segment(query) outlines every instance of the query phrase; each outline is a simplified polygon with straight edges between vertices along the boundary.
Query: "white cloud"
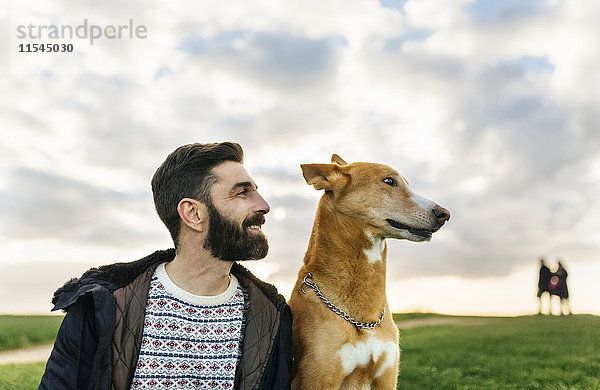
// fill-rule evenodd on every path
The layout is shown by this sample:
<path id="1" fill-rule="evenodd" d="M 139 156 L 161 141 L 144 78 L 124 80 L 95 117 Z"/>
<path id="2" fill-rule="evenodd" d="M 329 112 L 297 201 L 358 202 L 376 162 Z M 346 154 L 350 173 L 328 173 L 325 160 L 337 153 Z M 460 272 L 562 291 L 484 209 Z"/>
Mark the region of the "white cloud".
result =
<path id="1" fill-rule="evenodd" d="M 151 3 L 146 1 L 95 4 L 63 0 L 51 3 L 15 2 L 0 17 L 9 16 L 9 58 L 3 69 L 4 94 L 0 97 L 0 127 L 5 135 L 0 158 L 0 232 L 13 248 L 31 241 L 42 253 L 43 241 L 64 249 L 79 247 L 67 261 L 81 256 L 81 246 L 105 248 L 109 263 L 126 247 L 133 259 L 153 250 L 156 239 L 168 246 L 168 236 L 153 212 L 149 184 L 152 174 L 168 153 L 183 143 L 226 140 L 241 142 L 246 151 L 246 164 L 275 211 L 266 228 L 271 240 L 270 265 L 261 270 L 282 281 L 292 280 L 304 254 L 319 193 L 304 184 L 298 164 L 328 161 L 333 152 L 350 161 L 376 161 L 392 165 L 408 178 L 414 190 L 451 209 L 452 219 L 429 244 L 390 242 L 390 277 L 437 277 L 474 278 L 509 275 L 545 253 L 564 256 L 573 265 L 592 260 L 599 249 L 600 209 L 594 206 L 598 193 L 599 96 L 592 86 L 599 83 L 598 54 L 589 48 L 598 47 L 600 6 L 595 1 L 511 2 L 467 1 L 442 2 L 410 0 L 392 9 L 373 1 L 284 1 Z M 98 40 L 93 46 L 76 39 L 74 54 L 17 53 L 16 25 L 21 24 L 79 24 L 85 19 L 100 25 L 128 23 L 129 18 L 148 27 L 147 39 Z M 32 223 L 28 206 L 35 202 L 44 205 Z M 95 211 L 90 217 L 85 206 L 93 203 Z"/>

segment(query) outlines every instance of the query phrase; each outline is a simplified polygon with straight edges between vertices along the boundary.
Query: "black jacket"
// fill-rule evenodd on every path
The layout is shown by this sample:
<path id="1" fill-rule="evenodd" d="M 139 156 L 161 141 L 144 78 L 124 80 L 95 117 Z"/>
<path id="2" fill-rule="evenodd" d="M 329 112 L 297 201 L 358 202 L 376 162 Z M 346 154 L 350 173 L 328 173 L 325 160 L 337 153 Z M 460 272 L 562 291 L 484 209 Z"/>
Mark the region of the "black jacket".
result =
<path id="1" fill-rule="evenodd" d="M 53 298 L 54 310 L 66 310 L 66 315 L 61 325 L 50 357 L 40 384 L 39 389 L 115 389 L 128 388 L 134 372 L 143 330 L 143 316 L 149 281 L 147 275 L 151 275 L 158 264 L 173 260 L 176 253 L 172 250 L 158 251 L 138 261 L 114 264 L 88 270 L 81 278 L 71 280 L 56 291 Z M 291 311 L 285 300 L 272 285 L 262 282 L 241 265 L 234 263 L 232 271 L 244 289 L 249 303 L 246 313 L 246 327 L 243 343 L 242 357 L 236 371 L 235 387 L 239 389 L 289 389 L 292 354 L 291 339 Z"/>

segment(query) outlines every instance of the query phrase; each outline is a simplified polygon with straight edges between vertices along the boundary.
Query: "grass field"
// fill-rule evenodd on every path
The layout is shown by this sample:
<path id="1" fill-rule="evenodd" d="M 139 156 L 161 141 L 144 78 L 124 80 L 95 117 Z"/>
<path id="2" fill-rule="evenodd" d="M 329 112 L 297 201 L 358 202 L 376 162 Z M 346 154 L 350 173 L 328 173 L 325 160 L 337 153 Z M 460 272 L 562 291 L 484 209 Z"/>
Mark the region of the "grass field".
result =
<path id="1" fill-rule="evenodd" d="M 63 317 L 61 316 L 20 316 L 0 315 L 0 351 L 22 348 L 29 346 L 49 343 L 53 342 Z"/>
<path id="2" fill-rule="evenodd" d="M 448 325 L 415 327 L 401 330 L 401 362 L 398 389 L 419 389 L 600 389 L 600 317 L 590 316 L 568 316 L 564 317 L 528 316 L 512 318 L 477 318 L 478 325 Z M 408 319 L 398 315 L 397 320 Z M 467 316 L 465 324 L 471 322 Z"/>
<path id="3" fill-rule="evenodd" d="M 14 390 L 37 389 L 44 371 L 45 366 L 45 362 L 35 362 L 37 363 L 17 364 L 12 364 L 0 365 L 0 389 L 5 390 Z"/>
<path id="4" fill-rule="evenodd" d="M 398 388 L 403 390 L 420 389 L 466 389 L 542 389 L 556 390 L 571 389 L 600 390 L 600 317 L 581 315 L 563 317 L 531 316 L 510 318 L 488 317 L 457 317 L 432 314 L 395 314 L 393 318 L 400 323 L 417 320 L 434 321 L 427 326 L 416 326 L 402 330 L 400 343 L 402 351 Z M 12 345 L 24 346 L 52 342 L 62 317 L 24 317 L 0 316 L 0 350 L 5 350 Z M 0 365 L 0 389 L 36 389 L 45 365 L 41 363 Z"/>
<path id="5" fill-rule="evenodd" d="M 63 317 L 61 316 L 20 316 L 0 315 L 0 351 L 12 350 L 36 345 L 52 343 L 54 340 Z M 35 362 L 37 363 L 17 364 L 10 364 L 0 365 L 0 389 L 9 390 L 36 389 L 38 385 L 44 370 L 45 362 Z"/>

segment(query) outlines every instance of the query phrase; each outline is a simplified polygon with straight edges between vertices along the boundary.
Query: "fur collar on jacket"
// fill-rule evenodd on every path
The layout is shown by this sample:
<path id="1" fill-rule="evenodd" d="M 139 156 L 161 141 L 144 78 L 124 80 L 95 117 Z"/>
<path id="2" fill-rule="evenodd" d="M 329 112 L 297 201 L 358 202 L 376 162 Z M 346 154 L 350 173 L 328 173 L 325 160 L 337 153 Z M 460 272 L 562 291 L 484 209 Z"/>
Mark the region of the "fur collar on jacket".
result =
<path id="1" fill-rule="evenodd" d="M 91 269 L 87 271 L 79 278 L 73 278 L 67 282 L 54 293 L 52 303 L 56 305 L 61 295 L 65 294 L 69 295 L 76 294 L 81 287 L 92 284 L 96 284 L 104 287 L 112 292 L 131 283 L 138 276 L 150 267 L 156 264 L 173 261 L 176 251 L 172 249 L 156 251 L 150 255 L 136 261 L 130 262 L 123 262 L 106 265 Z M 275 306 L 279 308 L 282 303 L 285 303 L 285 298 L 279 294 L 274 286 L 260 280 L 244 267 L 236 262 L 232 267 L 232 272 L 242 284 L 253 283 L 260 289 Z"/>

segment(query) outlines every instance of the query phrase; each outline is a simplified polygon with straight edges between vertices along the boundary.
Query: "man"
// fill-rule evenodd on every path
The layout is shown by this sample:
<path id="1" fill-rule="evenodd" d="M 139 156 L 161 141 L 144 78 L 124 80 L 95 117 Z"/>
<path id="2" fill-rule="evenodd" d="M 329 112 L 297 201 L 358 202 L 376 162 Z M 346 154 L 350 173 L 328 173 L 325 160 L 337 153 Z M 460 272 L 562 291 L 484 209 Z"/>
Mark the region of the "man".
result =
<path id="1" fill-rule="evenodd" d="M 191 388 L 282 389 L 290 387 L 291 339 L 291 311 L 274 287 L 259 280 L 235 261 L 265 258 L 268 250 L 267 239 L 260 229 L 270 208 L 257 191 L 257 187 L 243 166 L 243 150 L 237 143 L 185 145 L 175 150 L 157 170 L 152 180 L 152 188 L 157 212 L 173 238 L 175 249 L 156 252 L 135 262 L 113 264 L 89 270 L 80 278 L 69 281 L 53 295 L 54 310 L 67 310 L 40 385 L 41 389 L 98 389 Z"/>
<path id="2" fill-rule="evenodd" d="M 567 314 L 572 315 L 569 300 L 569 294 L 567 284 L 567 280 L 568 274 L 563 266 L 561 261 L 558 261 L 558 269 L 554 274 L 556 279 L 555 290 L 555 295 L 558 295 L 560 299 L 560 314 L 563 315 L 566 307 Z"/>
<path id="3" fill-rule="evenodd" d="M 538 291 L 537 296 L 539 303 L 538 314 L 542 314 L 542 296 L 544 292 L 549 292 L 549 285 L 551 276 L 551 272 L 549 268 L 545 264 L 543 256 L 540 260 L 540 266 L 538 284 Z M 551 311 L 551 307 L 549 310 Z"/>

